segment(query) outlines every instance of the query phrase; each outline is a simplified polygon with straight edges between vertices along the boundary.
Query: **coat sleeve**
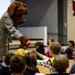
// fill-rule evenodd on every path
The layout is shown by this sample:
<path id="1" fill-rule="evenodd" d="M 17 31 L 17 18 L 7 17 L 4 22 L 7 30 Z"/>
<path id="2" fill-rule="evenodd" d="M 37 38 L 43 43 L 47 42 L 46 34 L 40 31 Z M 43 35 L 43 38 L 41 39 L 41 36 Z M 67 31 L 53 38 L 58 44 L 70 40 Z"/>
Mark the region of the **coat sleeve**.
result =
<path id="1" fill-rule="evenodd" d="M 18 37 L 24 36 L 14 27 L 13 22 L 13 20 L 8 16 L 4 16 L 3 19 L 4 26 L 6 27 L 8 31 L 12 34 L 18 39 L 20 38 Z"/>

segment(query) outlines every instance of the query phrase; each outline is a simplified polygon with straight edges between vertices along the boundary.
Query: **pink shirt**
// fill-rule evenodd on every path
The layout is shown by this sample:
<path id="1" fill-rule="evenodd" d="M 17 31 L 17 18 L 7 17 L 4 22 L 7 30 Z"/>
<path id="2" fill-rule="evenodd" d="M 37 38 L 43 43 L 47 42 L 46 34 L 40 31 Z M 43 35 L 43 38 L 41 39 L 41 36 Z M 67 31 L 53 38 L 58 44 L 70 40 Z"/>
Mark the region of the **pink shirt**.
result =
<path id="1" fill-rule="evenodd" d="M 46 56 L 50 58 L 52 58 L 52 56 L 50 54 L 50 48 L 48 48 L 48 49 L 45 53 Z"/>

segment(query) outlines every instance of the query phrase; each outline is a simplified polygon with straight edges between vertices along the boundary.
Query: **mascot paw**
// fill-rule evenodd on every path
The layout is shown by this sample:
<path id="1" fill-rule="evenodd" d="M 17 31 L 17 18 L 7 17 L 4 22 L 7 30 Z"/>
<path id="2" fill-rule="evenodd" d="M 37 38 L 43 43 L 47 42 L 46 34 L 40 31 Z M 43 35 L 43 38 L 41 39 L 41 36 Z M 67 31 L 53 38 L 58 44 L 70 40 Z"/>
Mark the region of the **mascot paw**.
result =
<path id="1" fill-rule="evenodd" d="M 29 47 L 30 42 L 29 38 L 25 37 L 26 36 L 21 36 L 19 39 L 22 45 L 27 47 L 28 45 Z"/>

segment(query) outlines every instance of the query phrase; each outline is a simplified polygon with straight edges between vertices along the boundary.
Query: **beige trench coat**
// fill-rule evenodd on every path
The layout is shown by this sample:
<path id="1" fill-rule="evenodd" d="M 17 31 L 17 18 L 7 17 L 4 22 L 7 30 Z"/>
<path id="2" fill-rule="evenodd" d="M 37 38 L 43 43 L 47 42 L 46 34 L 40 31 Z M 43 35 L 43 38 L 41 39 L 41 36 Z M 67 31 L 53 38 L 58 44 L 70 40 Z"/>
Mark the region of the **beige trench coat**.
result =
<path id="1" fill-rule="evenodd" d="M 12 18 L 9 16 L 8 12 L 5 12 L 1 18 L 0 21 L 0 58 L 5 55 L 8 51 L 8 47 L 9 39 L 11 36 L 12 33 L 17 39 L 21 36 L 24 36 L 14 27 Z"/>

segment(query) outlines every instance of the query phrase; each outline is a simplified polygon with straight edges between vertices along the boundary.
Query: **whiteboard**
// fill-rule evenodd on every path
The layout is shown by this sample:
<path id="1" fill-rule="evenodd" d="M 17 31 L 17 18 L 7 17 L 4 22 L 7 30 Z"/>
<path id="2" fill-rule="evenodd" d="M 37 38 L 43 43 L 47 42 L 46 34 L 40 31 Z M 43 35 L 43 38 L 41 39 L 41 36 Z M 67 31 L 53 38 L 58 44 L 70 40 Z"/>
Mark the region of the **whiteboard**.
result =
<path id="1" fill-rule="evenodd" d="M 30 38 L 32 38 L 35 39 L 33 38 L 38 39 L 43 39 L 44 40 L 44 44 L 46 47 L 47 43 L 47 27 L 45 26 L 43 27 L 19 27 L 18 30 L 24 35 Z"/>

